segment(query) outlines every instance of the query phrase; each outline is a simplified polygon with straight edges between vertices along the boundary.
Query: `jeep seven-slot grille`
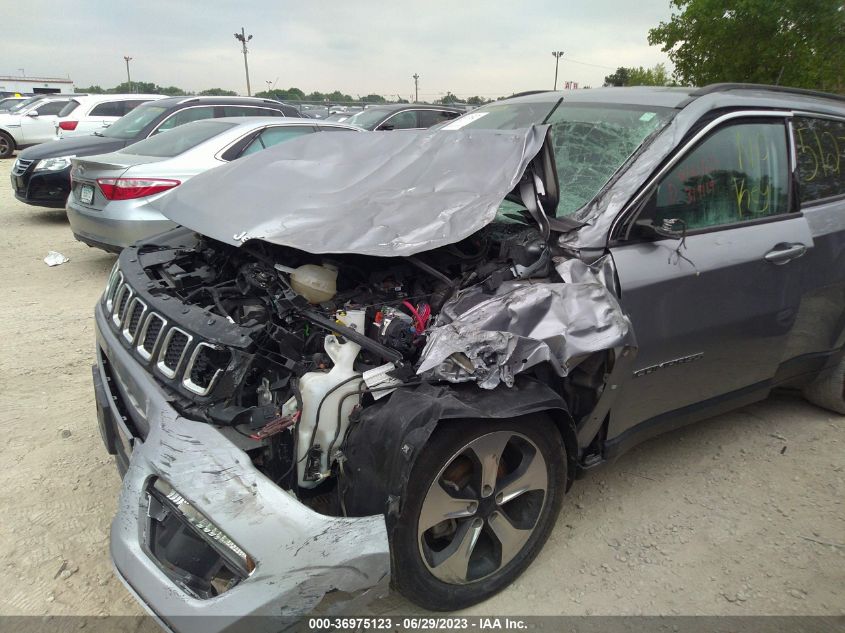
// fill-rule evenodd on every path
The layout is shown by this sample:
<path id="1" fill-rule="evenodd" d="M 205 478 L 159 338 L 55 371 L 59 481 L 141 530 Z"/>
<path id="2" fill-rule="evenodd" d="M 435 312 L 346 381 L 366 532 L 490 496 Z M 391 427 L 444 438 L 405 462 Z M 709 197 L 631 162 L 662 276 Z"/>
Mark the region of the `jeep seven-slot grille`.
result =
<path id="1" fill-rule="evenodd" d="M 110 276 L 103 299 L 112 327 L 119 333 L 132 352 L 137 355 L 150 371 L 158 374 L 166 379 L 176 381 L 185 389 L 199 396 L 205 396 L 210 392 L 219 376 L 226 370 L 232 355 L 228 349 L 203 341 L 196 341 L 194 337 L 180 328 L 169 323 L 165 317 L 149 308 L 124 280 L 124 276 L 116 268 Z"/>
<path id="2" fill-rule="evenodd" d="M 164 353 L 162 361 L 165 367 L 174 372 L 176 371 L 184 353 L 188 340 L 187 335 L 177 330 L 173 330 Z"/>
<path id="3" fill-rule="evenodd" d="M 162 331 L 165 322 L 164 319 L 157 314 L 153 313 L 148 317 L 139 350 L 147 360 L 152 356 L 156 344 Z"/>
<path id="4" fill-rule="evenodd" d="M 219 373 L 225 370 L 230 360 L 230 352 L 225 349 L 212 346 L 206 343 L 200 343 L 191 359 L 189 370 L 186 374 L 186 387 L 202 395 L 208 391 L 212 386 Z"/>
<path id="5" fill-rule="evenodd" d="M 142 317 L 146 311 L 146 306 L 138 297 L 132 299 L 129 305 L 127 315 L 127 321 L 123 330 L 123 335 L 130 343 L 134 341 L 140 325 Z"/>

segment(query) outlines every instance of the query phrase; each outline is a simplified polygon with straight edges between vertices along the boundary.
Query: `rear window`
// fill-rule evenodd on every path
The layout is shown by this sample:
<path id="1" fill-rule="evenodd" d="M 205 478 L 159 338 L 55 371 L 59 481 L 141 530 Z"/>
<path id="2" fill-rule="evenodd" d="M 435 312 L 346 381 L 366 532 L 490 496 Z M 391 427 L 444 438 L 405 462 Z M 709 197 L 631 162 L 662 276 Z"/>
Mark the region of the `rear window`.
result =
<path id="1" fill-rule="evenodd" d="M 156 157 L 173 157 L 185 152 L 233 127 L 236 124 L 210 120 L 184 124 L 164 134 L 160 134 L 133 144 L 123 149 L 119 153 Z"/>
<path id="2" fill-rule="evenodd" d="M 845 121 L 805 117 L 795 117 L 793 121 L 797 158 L 801 202 L 810 202 L 845 195 L 845 170 L 840 168 L 845 162 Z"/>
<path id="3" fill-rule="evenodd" d="M 78 101 L 75 100 L 71 100 L 59 111 L 58 116 L 60 117 L 64 117 L 70 114 L 80 105 Z"/>
<path id="4" fill-rule="evenodd" d="M 136 108 L 131 112 L 116 121 L 101 134 L 106 137 L 126 140 L 130 140 L 136 137 L 152 122 L 161 116 L 168 109 L 164 107 L 153 105 L 143 105 Z"/>

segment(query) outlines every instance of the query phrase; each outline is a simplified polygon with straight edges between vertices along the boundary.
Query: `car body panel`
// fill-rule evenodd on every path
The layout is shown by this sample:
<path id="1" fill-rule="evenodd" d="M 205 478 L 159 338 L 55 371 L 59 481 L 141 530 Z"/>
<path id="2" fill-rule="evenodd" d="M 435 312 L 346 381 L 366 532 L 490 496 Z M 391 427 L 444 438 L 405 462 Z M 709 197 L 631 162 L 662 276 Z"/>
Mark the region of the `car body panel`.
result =
<path id="1" fill-rule="evenodd" d="M 161 208 L 186 228 L 126 250 L 119 259 L 131 286 L 146 256 L 162 265 L 175 251 L 181 257 L 195 245 L 228 261 L 251 253 L 281 277 L 291 250 L 332 255 L 332 263 L 361 262 L 368 256 L 391 257 L 389 267 L 409 262 L 437 279 L 415 255 L 429 256 L 484 228 L 504 198 L 532 188 L 536 198 L 521 198 L 550 249 L 542 273 L 495 282 L 495 270 L 445 298 L 426 334 L 443 353 L 425 368 L 438 383 L 405 383 L 391 396 L 363 407 L 350 431 L 361 451 L 384 471 L 366 473 L 390 494 L 369 499 L 366 507 L 386 518 L 388 541 L 403 510 L 405 483 L 444 411 L 469 419 L 507 399 L 515 414 L 546 411 L 559 428 L 570 459 L 587 469 L 612 458 L 649 436 L 761 399 L 776 385 L 802 386 L 842 357 L 845 340 L 845 195 L 801 205 L 792 183 L 782 214 L 750 221 L 645 236 L 629 230 L 667 166 L 683 156 L 705 124 L 729 110 L 778 118 L 789 141 L 789 175 L 797 164 L 789 119 L 793 110 L 811 110 L 845 121 L 845 107 L 828 98 L 756 88 L 727 88 L 710 90 L 637 88 L 565 93 L 576 103 L 639 103 L 676 109 L 673 119 L 640 146 L 585 206 L 569 218 L 543 217 L 539 203 L 551 180 L 543 179 L 547 129 L 541 124 L 511 135 L 471 129 L 362 135 L 362 146 L 380 158 L 386 175 L 363 163 L 349 143 L 318 137 L 316 143 L 294 142 L 199 177 L 161 200 Z M 116 383 L 120 398 L 97 397 L 104 407 L 123 401 L 139 410 L 129 415 L 148 435 L 133 452 L 113 532 L 113 557 L 122 576 L 153 612 L 161 616 L 221 613 L 233 617 L 264 613 L 271 594 L 293 600 L 295 608 L 314 609 L 315 600 L 339 589 L 335 579 L 357 577 L 354 591 L 378 585 L 382 532 L 377 527 L 371 567 L 318 568 L 302 597 L 287 590 L 302 578 L 300 562 L 282 538 L 265 531 L 267 516 L 249 488 L 259 482 L 258 501 L 280 499 L 281 490 L 266 493 L 235 437 L 218 428 L 176 416 L 163 405 L 169 393 L 119 341 L 99 302 L 96 311 L 99 383 Z M 240 586 L 202 605 L 160 575 L 143 545 L 144 482 L 149 475 L 171 476 L 214 522 L 224 524 L 247 551 L 260 557 L 265 539 L 280 543 L 272 572 L 283 586 L 249 588 L 237 602 Z M 191 315 L 201 337 L 238 334 L 200 305 L 163 292 L 168 300 L 155 307 L 180 327 L 178 310 Z M 478 141 L 488 161 L 510 165 L 495 177 L 482 159 L 434 158 L 424 150 Z M 349 199 L 346 184 L 373 177 L 343 215 L 328 212 L 309 228 L 310 215 L 340 208 L 330 189 Z M 313 527 L 306 514 L 290 494 L 283 505 L 295 541 Z M 443 185 L 464 175 L 478 204 L 460 204 L 440 195 Z M 565 387 L 581 387 L 595 381 L 587 407 L 578 412 Z M 515 99 L 554 106 L 563 95 L 543 93 Z M 283 307 L 285 319 L 311 309 L 296 297 Z M 302 548 L 309 560 L 324 546 L 322 531 Z M 301 169 L 304 164 L 329 165 L 322 179 Z M 586 380 L 576 385 L 561 380 L 587 366 Z M 240 523 L 248 506 L 258 526 L 253 533 Z M 801 246 L 789 258 L 771 258 L 784 247 Z M 220 473 L 231 468 L 237 483 L 218 483 Z M 219 217 L 230 208 L 247 208 L 238 218 Z M 140 286 L 136 295 L 153 305 L 149 287 Z M 343 462 L 355 473 L 355 451 L 348 451 Z M 182 452 L 211 467 L 200 473 Z M 366 338 L 348 327 L 340 333 L 352 340 Z M 174 445 L 167 441 L 179 427 L 187 431 Z M 499 144 L 507 137 L 519 161 Z M 523 263 L 508 260 L 508 270 L 517 274 Z M 327 320 L 323 327 L 343 329 L 340 320 Z M 291 193 L 280 210 L 278 190 Z M 449 217 L 457 207 L 471 217 Z M 398 415 L 402 430 L 391 436 Z"/>
<path id="2" fill-rule="evenodd" d="M 203 172 L 228 163 L 221 157 L 229 148 L 267 129 L 305 127 L 311 130 L 331 128 L 354 131 L 361 131 L 354 127 L 303 119 L 271 117 L 214 118 L 218 122 L 232 124 L 230 128 L 173 157 L 146 156 L 133 153 L 131 145 L 126 150 L 74 160 L 75 167 L 72 190 L 67 201 L 67 211 L 71 229 L 78 239 L 88 244 L 116 252 L 140 239 L 171 229 L 177 225 L 158 211 L 159 200 L 171 192 L 167 191 L 150 196 L 125 200 L 107 200 L 97 184 L 97 178 L 158 178 L 178 181 L 182 184 Z M 94 197 L 89 205 L 81 201 L 79 193 L 82 186 L 93 186 Z"/>
<path id="3" fill-rule="evenodd" d="M 169 398 L 123 348 L 108 325 L 101 307 L 96 314 L 98 349 L 110 359 L 104 366 L 101 355 L 96 372 L 103 390 L 98 400 L 104 422 L 123 450 L 131 451 L 118 509 L 111 528 L 110 549 L 115 566 L 126 583 L 167 624 L 179 623 L 179 631 L 234 631 L 245 610 L 256 616 L 296 617 L 318 608 L 327 585 L 342 593 L 339 606 L 362 593 L 371 600 L 386 591 L 391 567 L 384 519 L 378 516 L 349 519 L 325 516 L 308 509 L 261 474 L 233 441 L 211 426 L 181 418 L 168 402 Z M 190 597 L 156 565 L 148 553 L 143 534 L 147 533 L 147 489 L 151 477 L 162 477 L 198 509 L 215 520 L 217 526 L 256 560 L 256 569 L 245 581 L 211 601 Z M 111 396 L 119 391 L 121 401 L 139 403 L 128 410 L 120 410 Z M 145 440 L 131 435 L 134 424 L 145 428 Z M 246 630 L 255 630 L 255 622 L 241 621 Z M 132 428 L 117 423 L 125 413 Z M 266 618 L 274 627 L 279 621 Z"/>
<path id="4" fill-rule="evenodd" d="M 74 99 L 80 104 L 75 109 L 61 116 L 59 120 L 55 120 L 55 129 L 54 140 L 90 135 L 96 131 L 101 131 L 139 105 L 152 101 L 163 99 L 166 95 L 148 94 L 111 94 L 107 95 L 90 95 Z M 59 128 L 59 124 L 64 121 L 72 121 L 77 124 L 73 130 Z M 105 109 L 109 111 L 119 110 L 123 114 L 105 114 L 100 111 Z"/>
<path id="5" fill-rule="evenodd" d="M 17 165 L 21 167 L 13 170 L 12 185 L 17 200 L 36 206 L 59 208 L 65 207 L 70 190 L 70 167 L 58 171 L 36 172 L 37 162 L 43 159 L 67 156 L 82 157 L 114 151 L 155 134 L 166 121 L 179 112 L 198 107 L 214 107 L 215 118 L 222 118 L 226 107 L 270 109 L 279 112 L 281 117 L 300 117 L 296 109 L 288 105 L 266 99 L 243 97 L 167 97 L 143 104 L 128 114 L 130 116 L 147 107 L 153 107 L 161 110 L 128 138 L 114 138 L 108 129 L 86 136 L 56 140 L 27 149 L 19 154 Z"/>

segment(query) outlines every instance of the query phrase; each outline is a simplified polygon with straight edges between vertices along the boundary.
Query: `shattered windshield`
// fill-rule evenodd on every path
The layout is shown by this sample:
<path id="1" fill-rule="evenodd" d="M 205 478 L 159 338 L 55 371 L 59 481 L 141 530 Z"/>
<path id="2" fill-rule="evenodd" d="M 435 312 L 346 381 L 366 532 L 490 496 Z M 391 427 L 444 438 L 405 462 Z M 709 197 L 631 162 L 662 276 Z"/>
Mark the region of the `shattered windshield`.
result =
<path id="1" fill-rule="evenodd" d="M 544 122 L 550 123 L 560 188 L 560 200 L 556 212 L 557 217 L 571 215 L 590 201 L 642 143 L 649 136 L 662 128 L 673 116 L 674 110 L 670 108 L 610 104 L 562 103 L 555 109 L 555 101 L 493 104 L 479 109 L 454 121 L 442 129 L 516 129 Z M 545 121 L 554 107 L 551 116 Z"/>

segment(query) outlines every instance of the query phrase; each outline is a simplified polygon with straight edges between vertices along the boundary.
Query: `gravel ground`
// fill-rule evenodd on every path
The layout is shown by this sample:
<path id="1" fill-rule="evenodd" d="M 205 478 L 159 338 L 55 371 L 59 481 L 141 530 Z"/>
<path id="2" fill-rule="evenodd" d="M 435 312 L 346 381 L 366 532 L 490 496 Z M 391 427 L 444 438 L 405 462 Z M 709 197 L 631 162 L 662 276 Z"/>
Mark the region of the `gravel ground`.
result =
<path id="1" fill-rule="evenodd" d="M 575 483 L 550 540 L 532 567 L 507 591 L 468 612 L 472 614 L 728 614 L 843 614 L 845 607 L 845 418 L 811 406 L 792 395 L 777 395 L 763 402 L 647 442 L 608 466 Z M 30 207 L 14 200 L 8 181 L 12 160 L 0 161 L 0 407 L 0 468 L 3 484 L 0 494 L 0 558 L 4 588 L 0 595 L 0 614 L 116 614 L 139 615 L 143 613 L 112 573 L 108 552 L 108 530 L 121 483 L 113 463 L 104 450 L 97 431 L 90 368 L 93 358 L 93 307 L 115 257 L 73 241 L 64 211 Z M 414 607 L 394 596 L 372 605 L 374 613 L 407 613 Z M 70 262 L 50 269 L 42 260 L 51 249 L 70 257 Z"/>

